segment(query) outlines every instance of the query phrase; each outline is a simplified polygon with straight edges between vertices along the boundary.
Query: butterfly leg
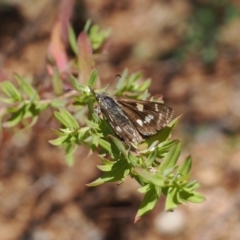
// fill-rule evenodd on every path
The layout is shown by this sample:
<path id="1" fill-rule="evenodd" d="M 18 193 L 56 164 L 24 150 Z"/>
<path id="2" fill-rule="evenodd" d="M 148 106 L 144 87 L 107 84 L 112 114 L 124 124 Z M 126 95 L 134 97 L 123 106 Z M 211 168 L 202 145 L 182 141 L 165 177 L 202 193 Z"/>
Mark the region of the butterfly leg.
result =
<path id="1" fill-rule="evenodd" d="M 102 112 L 100 108 L 101 107 L 97 107 L 93 109 L 94 113 L 95 114 L 99 117 L 102 116 Z"/>

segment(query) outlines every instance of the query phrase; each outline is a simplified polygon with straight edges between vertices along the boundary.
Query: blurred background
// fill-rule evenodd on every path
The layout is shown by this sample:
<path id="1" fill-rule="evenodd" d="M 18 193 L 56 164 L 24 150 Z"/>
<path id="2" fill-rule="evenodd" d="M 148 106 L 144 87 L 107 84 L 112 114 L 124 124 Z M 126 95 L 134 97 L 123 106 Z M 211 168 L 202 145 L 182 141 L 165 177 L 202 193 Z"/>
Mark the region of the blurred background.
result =
<path id="1" fill-rule="evenodd" d="M 21 0 L 0 0 L 0 80 L 13 79 L 12 74 L 17 73 L 25 77 L 33 77 L 35 87 L 44 84 L 51 84 L 46 69 L 46 59 L 51 33 L 55 22 L 64 11 L 71 11 L 71 22 L 77 35 L 81 32 L 88 18 L 102 28 L 111 30 L 107 50 L 97 57 L 97 65 L 101 79 L 105 85 L 126 68 L 131 72 L 141 71 L 145 78 L 152 77 L 151 94 L 163 94 L 166 103 L 174 108 L 176 116 L 183 114 L 182 119 L 172 137 L 181 139 L 183 146 L 182 159 L 191 153 L 193 160 L 192 178 L 198 180 L 201 185 L 200 191 L 208 199 L 203 203 L 180 206 L 172 213 L 164 213 L 164 198 L 160 199 L 155 209 L 134 225 L 134 218 L 143 196 L 135 190 L 139 187 L 131 178 L 116 188 L 114 183 L 88 189 L 85 185 L 101 175 L 95 166 L 100 163 L 96 153 L 88 158 L 86 149 L 79 147 L 76 154 L 76 162 L 72 168 L 68 167 L 64 161 L 64 153 L 59 149 L 49 144 L 48 140 L 55 138 L 48 120 L 43 113 L 34 128 L 24 131 L 19 131 L 12 129 L 3 129 L 0 156 L 0 240 L 73 240 L 77 239 L 90 240 L 174 239 L 181 240 L 240 240 L 240 234 L 240 109 L 240 2 L 227 0 L 147 0 L 118 1 L 110 0 L 43 0 L 39 1 Z"/>

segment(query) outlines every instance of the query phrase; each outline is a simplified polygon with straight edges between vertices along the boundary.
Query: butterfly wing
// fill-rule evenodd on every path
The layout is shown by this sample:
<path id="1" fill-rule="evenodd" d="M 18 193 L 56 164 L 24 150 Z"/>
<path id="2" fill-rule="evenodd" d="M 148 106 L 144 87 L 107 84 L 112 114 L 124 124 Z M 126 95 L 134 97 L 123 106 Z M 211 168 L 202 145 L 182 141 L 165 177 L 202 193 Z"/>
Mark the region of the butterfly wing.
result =
<path id="1" fill-rule="evenodd" d="M 158 131 L 164 127 L 172 120 L 173 116 L 173 109 L 170 107 L 162 103 L 156 102 L 147 101 L 130 99 L 128 98 L 117 98 L 117 102 L 120 106 L 126 115 L 131 121 L 140 133 L 145 136 L 153 135 L 157 133 L 157 131 Z"/>
<path id="2" fill-rule="evenodd" d="M 96 96 L 101 110 L 105 116 L 109 121 L 113 129 L 117 135 L 121 138 L 128 144 L 132 142 L 136 144 L 144 139 L 142 137 L 134 125 L 128 117 L 126 116 L 121 108 L 115 100 L 107 95 L 108 94 L 99 93 L 101 94 L 96 94 Z"/>

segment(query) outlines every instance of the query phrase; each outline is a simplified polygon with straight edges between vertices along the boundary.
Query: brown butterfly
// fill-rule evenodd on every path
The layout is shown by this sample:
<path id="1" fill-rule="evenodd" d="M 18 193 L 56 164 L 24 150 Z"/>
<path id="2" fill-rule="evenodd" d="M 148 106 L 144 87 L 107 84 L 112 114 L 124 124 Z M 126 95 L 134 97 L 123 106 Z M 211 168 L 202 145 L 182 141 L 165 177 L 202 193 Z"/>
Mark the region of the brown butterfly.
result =
<path id="1" fill-rule="evenodd" d="M 147 137 L 155 134 L 164 127 L 172 120 L 173 116 L 173 109 L 170 107 L 162 103 L 149 101 L 137 100 L 123 97 L 115 98 L 110 97 L 106 92 L 95 93 L 90 87 L 91 92 L 95 97 L 98 102 L 100 108 L 102 112 L 108 120 L 116 134 L 127 144 L 129 145 L 132 143 L 136 144 L 142 141 Z"/>

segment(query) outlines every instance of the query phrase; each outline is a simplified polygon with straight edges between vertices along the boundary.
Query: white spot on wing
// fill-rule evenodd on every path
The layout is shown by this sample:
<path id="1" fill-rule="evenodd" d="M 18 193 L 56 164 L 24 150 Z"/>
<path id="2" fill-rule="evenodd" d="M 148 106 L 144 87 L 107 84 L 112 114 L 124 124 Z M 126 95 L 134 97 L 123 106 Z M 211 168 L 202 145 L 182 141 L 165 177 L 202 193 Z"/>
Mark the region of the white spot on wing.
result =
<path id="1" fill-rule="evenodd" d="M 149 114 L 145 117 L 145 121 L 143 122 L 147 123 L 145 122 L 150 123 L 150 121 L 155 117 L 153 115 Z"/>
<path id="2" fill-rule="evenodd" d="M 144 107 L 144 105 L 139 103 L 137 103 L 136 106 L 138 110 L 142 112 Z"/>
<path id="3" fill-rule="evenodd" d="M 121 128 L 118 126 L 117 125 L 116 129 L 118 132 L 122 132 Z"/>
<path id="4" fill-rule="evenodd" d="M 135 121 L 141 126 L 143 125 L 143 124 L 142 120 L 139 119 Z"/>

